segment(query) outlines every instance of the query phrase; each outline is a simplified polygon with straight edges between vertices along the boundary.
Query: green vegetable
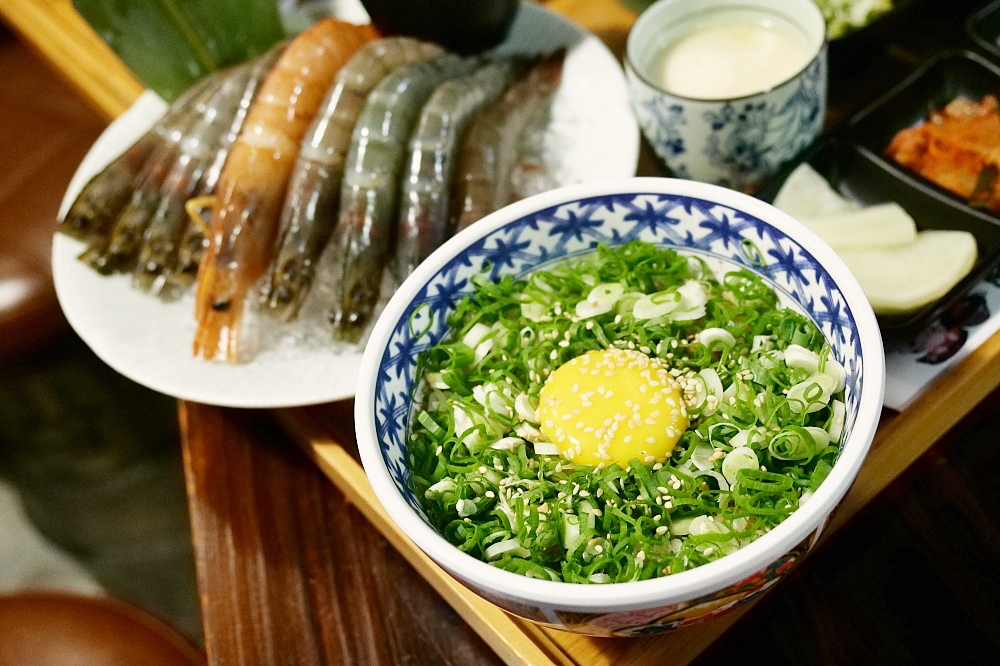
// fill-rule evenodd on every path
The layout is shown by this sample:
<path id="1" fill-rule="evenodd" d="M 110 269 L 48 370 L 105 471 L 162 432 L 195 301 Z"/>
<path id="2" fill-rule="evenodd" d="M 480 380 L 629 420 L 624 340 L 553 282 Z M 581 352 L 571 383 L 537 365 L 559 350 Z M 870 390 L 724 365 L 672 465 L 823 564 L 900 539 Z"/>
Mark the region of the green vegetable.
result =
<path id="1" fill-rule="evenodd" d="M 412 487 L 435 527 L 460 549 L 499 568 L 538 578 L 583 583 L 626 582 L 677 573 L 722 557 L 766 533 L 797 509 L 804 492 L 811 494 L 831 471 L 843 422 L 842 366 L 828 359 L 829 347 L 814 323 L 791 309 L 780 309 L 774 292 L 757 274 L 741 269 L 716 280 L 702 261 L 636 240 L 616 248 L 601 246 L 592 255 L 531 274 L 527 279 L 475 280 L 476 291 L 459 302 L 449 321 L 455 336 L 419 356 L 415 416 L 407 443 Z M 638 459 L 600 469 L 567 461 L 543 437 L 535 413 L 542 384 L 553 370 L 578 355 L 611 346 L 636 350 L 661 359 L 695 387 L 686 396 L 690 425 L 667 460 L 649 464 Z M 683 295 L 677 309 L 657 314 L 657 300 L 644 297 L 665 293 Z M 817 369 L 787 366 L 783 353 L 791 344 L 794 359 L 818 357 Z M 675 311 L 689 313 L 672 320 Z"/>
<path id="2" fill-rule="evenodd" d="M 892 9 L 892 0 L 815 0 L 824 15 L 827 27 L 827 39 L 836 39 L 853 30 L 863 27 L 883 14 Z"/>

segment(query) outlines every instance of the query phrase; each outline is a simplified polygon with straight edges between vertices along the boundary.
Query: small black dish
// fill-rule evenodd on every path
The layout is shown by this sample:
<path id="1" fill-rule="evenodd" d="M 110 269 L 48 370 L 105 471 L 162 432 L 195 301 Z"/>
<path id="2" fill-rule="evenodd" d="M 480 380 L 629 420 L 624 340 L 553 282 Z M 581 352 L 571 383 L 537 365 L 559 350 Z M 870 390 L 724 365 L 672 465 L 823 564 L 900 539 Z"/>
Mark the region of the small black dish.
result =
<path id="1" fill-rule="evenodd" d="M 871 60 L 876 53 L 887 46 L 902 24 L 910 15 L 910 13 L 922 0 L 895 0 L 892 9 L 876 18 L 866 25 L 851 31 L 829 42 L 829 55 L 830 77 L 835 78 L 855 72 Z"/>
<path id="2" fill-rule="evenodd" d="M 806 161 L 845 196 L 864 205 L 871 205 L 893 201 L 902 206 L 913 218 L 919 230 L 947 229 L 968 231 L 975 236 L 978 248 L 977 261 L 969 274 L 940 299 L 914 312 L 904 315 L 878 316 L 879 324 L 884 338 L 909 341 L 941 316 L 985 277 L 1000 261 L 1000 223 L 990 214 L 970 208 L 956 197 L 943 198 L 930 187 L 905 175 L 865 149 L 847 138 L 823 136 L 795 162 L 784 167 L 756 197 L 771 203 L 792 171 Z"/>
<path id="3" fill-rule="evenodd" d="M 514 20 L 521 0 L 361 0 L 375 25 L 383 35 L 395 34 L 412 36 L 440 43 L 449 49 L 462 53 L 475 53 L 495 46 L 504 39 Z"/>
<path id="4" fill-rule="evenodd" d="M 980 51 L 995 60 L 1000 60 L 1000 0 L 997 0 L 969 16 L 965 23 L 966 33 Z"/>

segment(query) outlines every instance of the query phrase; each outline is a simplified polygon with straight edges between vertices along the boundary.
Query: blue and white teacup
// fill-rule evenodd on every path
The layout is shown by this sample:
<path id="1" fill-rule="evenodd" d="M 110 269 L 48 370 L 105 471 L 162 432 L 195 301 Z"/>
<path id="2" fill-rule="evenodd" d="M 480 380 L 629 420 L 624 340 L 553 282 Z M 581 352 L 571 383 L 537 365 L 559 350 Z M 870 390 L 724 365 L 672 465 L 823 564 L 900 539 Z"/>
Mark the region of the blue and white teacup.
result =
<path id="1" fill-rule="evenodd" d="M 638 19 L 628 37 L 625 63 L 632 107 L 645 137 L 672 172 L 680 177 L 727 186 L 738 190 L 753 191 L 783 164 L 797 155 L 819 135 L 823 126 L 826 104 L 827 78 L 827 53 L 824 18 L 813 0 L 661 0 L 648 8 Z M 809 58 L 797 73 L 761 92 L 725 99 L 678 95 L 665 90 L 656 74 L 664 53 L 672 44 L 708 24 L 715 26 L 731 21 L 759 21 L 767 27 L 775 23 L 802 39 Z"/>

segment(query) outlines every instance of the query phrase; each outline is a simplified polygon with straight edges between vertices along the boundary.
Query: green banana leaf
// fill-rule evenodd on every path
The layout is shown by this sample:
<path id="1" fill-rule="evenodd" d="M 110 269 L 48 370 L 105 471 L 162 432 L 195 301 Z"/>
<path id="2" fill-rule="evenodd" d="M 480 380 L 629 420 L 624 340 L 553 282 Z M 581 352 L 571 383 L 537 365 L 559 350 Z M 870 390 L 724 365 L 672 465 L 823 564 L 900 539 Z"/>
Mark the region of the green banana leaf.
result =
<path id="1" fill-rule="evenodd" d="M 168 101 L 172 101 L 196 80 L 211 72 L 262 53 L 285 36 L 276 0 L 73 0 L 74 6 L 144 84 Z"/>

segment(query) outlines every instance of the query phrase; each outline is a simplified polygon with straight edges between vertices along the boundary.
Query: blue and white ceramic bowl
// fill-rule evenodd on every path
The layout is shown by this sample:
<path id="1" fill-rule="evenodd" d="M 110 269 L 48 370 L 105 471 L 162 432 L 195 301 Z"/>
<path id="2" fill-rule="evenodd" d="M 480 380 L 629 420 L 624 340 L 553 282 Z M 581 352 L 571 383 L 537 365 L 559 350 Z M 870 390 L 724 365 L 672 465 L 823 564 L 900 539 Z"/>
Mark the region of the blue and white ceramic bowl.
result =
<path id="1" fill-rule="evenodd" d="M 820 134 L 825 117 L 827 84 L 827 50 L 824 18 L 813 0 L 661 0 L 648 8 L 634 24 L 627 41 L 625 64 L 631 104 L 645 138 L 675 175 L 747 191 L 754 190 L 783 164 L 796 156 Z M 804 68 L 788 80 L 757 94 L 725 100 L 700 100 L 669 93 L 658 86 L 652 73 L 667 44 L 709 17 L 721 13 L 770 17 L 801 33 L 813 55 Z"/>
<path id="2" fill-rule="evenodd" d="M 814 542 L 827 518 L 855 478 L 875 432 L 881 408 L 884 380 L 884 360 L 881 339 L 873 312 L 849 270 L 827 245 L 791 217 L 756 199 L 718 186 L 673 179 L 636 178 L 567 187 L 523 200 L 488 216 L 441 246 L 403 283 L 378 320 L 364 355 L 356 398 L 356 426 L 363 465 L 378 497 L 394 521 L 432 559 L 474 591 L 512 613 L 562 629 L 599 635 L 632 635 L 666 630 L 714 616 L 750 599 L 777 581 Z M 836 357 L 847 370 L 846 398 L 847 416 L 841 452 L 833 471 L 809 501 L 772 531 L 734 554 L 692 570 L 659 579 L 610 585 L 583 585 L 531 579 L 490 566 L 458 550 L 433 529 L 408 485 L 406 437 L 413 413 L 410 398 L 418 354 L 451 334 L 445 319 L 458 299 L 473 290 L 470 278 L 484 271 L 494 278 L 509 274 L 522 276 L 542 266 L 591 251 L 599 243 L 617 245 L 637 238 L 703 257 L 710 263 L 749 268 L 767 279 L 787 304 L 811 316 L 827 338 Z"/>

